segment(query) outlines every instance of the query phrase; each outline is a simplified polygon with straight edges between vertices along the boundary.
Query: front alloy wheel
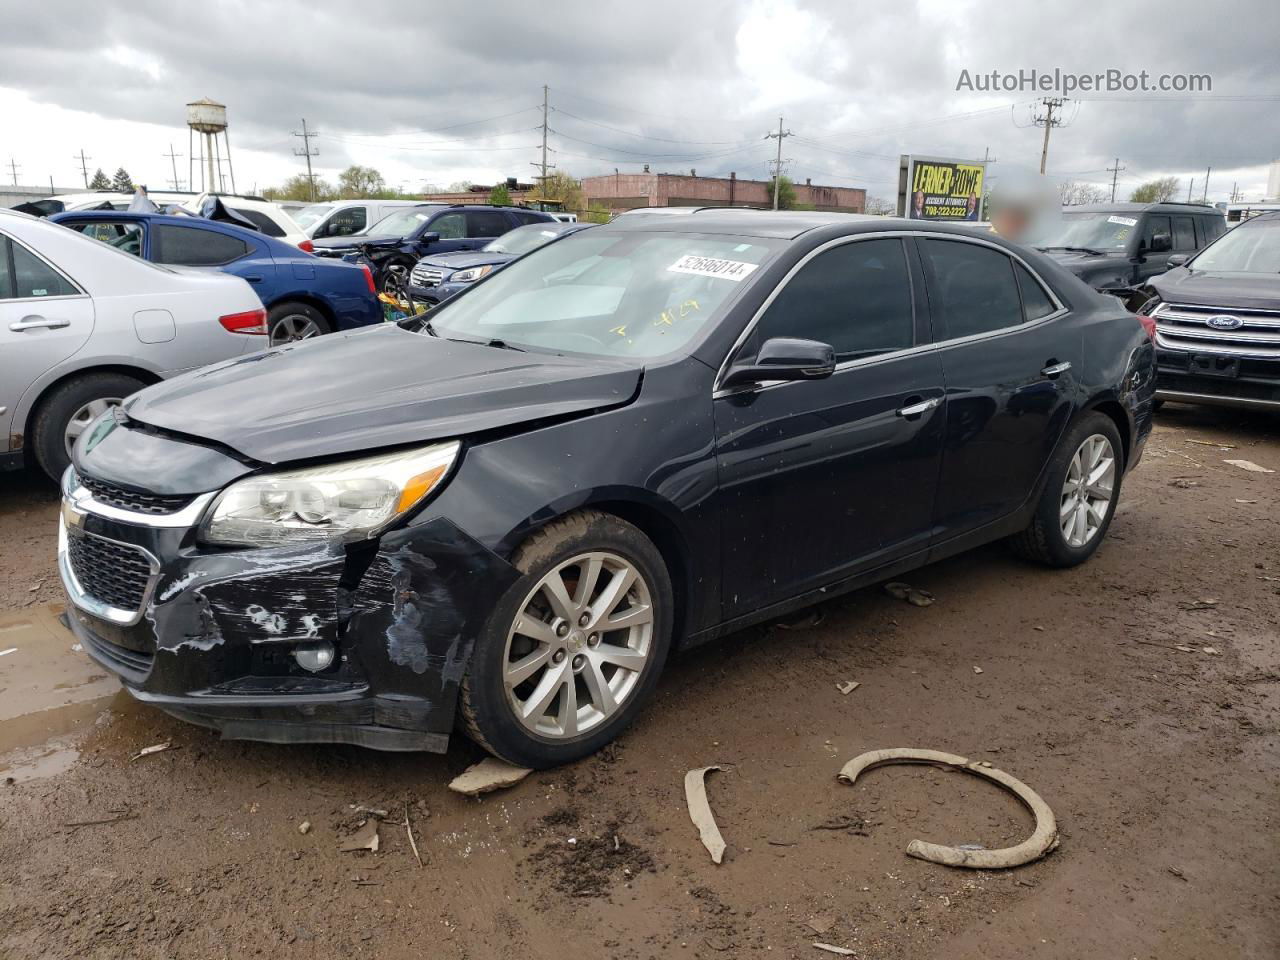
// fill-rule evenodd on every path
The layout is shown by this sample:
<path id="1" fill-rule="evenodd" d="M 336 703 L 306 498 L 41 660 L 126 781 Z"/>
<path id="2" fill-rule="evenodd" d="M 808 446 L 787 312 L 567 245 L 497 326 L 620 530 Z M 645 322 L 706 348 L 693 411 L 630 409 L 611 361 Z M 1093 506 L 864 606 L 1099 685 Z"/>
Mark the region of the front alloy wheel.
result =
<path id="1" fill-rule="evenodd" d="M 634 565 L 616 554 L 597 551 L 576 556 L 559 564 L 541 579 L 527 597 L 508 634 L 504 659 L 504 682 L 510 706 L 521 723 L 533 733 L 550 738 L 570 738 L 589 731 L 615 714 L 635 689 L 651 648 L 654 615 L 651 589 Z"/>
<path id="2" fill-rule="evenodd" d="M 1116 459 L 1114 450 L 1109 439 L 1101 434 L 1093 434 L 1082 442 L 1071 459 L 1062 489 L 1059 513 L 1063 538 L 1069 546 L 1077 548 L 1085 546 L 1096 536 L 1106 520 L 1112 496 L 1116 470 Z"/>
<path id="3" fill-rule="evenodd" d="M 66 452 L 69 459 L 76 441 L 86 428 L 103 413 L 112 407 L 118 406 L 123 401 L 123 397 L 104 397 L 94 399 L 80 406 L 71 416 L 66 425 L 64 432 L 64 444 Z"/>

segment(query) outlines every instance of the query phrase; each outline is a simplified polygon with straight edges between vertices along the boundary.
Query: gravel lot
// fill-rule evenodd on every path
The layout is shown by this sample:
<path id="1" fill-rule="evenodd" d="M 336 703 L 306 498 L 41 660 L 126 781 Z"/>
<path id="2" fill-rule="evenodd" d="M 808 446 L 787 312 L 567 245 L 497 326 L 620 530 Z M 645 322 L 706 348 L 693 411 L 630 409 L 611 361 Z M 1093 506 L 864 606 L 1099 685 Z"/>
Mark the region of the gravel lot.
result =
<path id="1" fill-rule="evenodd" d="M 747 631 L 672 661 L 653 704 L 613 750 L 474 801 L 450 794 L 444 784 L 478 755 L 461 739 L 445 757 L 230 742 L 133 704 L 58 631 L 53 487 L 33 476 L 0 475 L 0 650 L 0 716 L 0 922 L 2 958 L 447 957 L 822 957 L 813 940 L 851 948 L 859 958 L 1275 958 L 1280 946 L 1280 417 L 1167 405 L 1142 464 L 1127 482 L 1110 536 L 1092 562 L 1067 573 L 1021 564 L 998 545 L 927 568 L 907 578 L 938 601 L 918 609 L 872 588 L 826 604 L 817 621 Z M 962 872 L 905 857 L 910 838 L 1001 847 L 1027 836 L 1031 821 L 1011 797 L 972 777 L 921 766 L 876 770 L 851 789 L 834 775 L 857 752 L 888 746 L 930 747 L 986 760 L 1028 782 L 1056 810 L 1062 845 L 1043 862 L 1006 872 Z M 717 762 L 707 790 L 730 850 L 720 867 L 709 862 L 684 809 L 683 772 Z M 360 805 L 387 810 L 377 853 L 338 851 L 363 818 Z M 415 863 L 403 824 L 407 808 L 424 864 Z M 1251 473 L 1223 462 L 1247 458 L 1277 473 Z M 144 746 L 169 741 L 174 749 L 129 761 Z M 850 679 L 862 684 L 846 697 L 835 686 Z"/>

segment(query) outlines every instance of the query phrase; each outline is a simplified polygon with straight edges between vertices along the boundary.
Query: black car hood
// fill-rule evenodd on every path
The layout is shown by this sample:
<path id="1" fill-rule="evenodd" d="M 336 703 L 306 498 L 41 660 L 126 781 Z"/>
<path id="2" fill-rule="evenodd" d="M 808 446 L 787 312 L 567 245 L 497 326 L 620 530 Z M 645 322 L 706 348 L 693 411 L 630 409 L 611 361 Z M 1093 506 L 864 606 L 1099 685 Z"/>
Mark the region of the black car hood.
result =
<path id="1" fill-rule="evenodd" d="M 390 237 L 374 237 L 359 235 L 351 235 L 342 237 L 332 237 L 317 239 L 312 241 L 313 246 L 318 249 L 333 250 L 354 250 L 359 245 L 365 245 L 373 247 L 393 247 L 401 244 L 405 238 L 396 236 Z"/>
<path id="2" fill-rule="evenodd" d="M 571 358 L 441 339 L 388 325 L 369 331 L 330 335 L 217 364 L 156 384 L 135 395 L 124 407 L 130 420 L 218 443 L 254 460 L 270 464 L 454 437 L 625 404 L 636 396 L 643 367 L 603 359 Z"/>
<path id="3" fill-rule="evenodd" d="M 450 270 L 459 270 L 471 267 L 504 264 L 515 258 L 513 254 L 473 251 L 461 251 L 459 252 L 434 255 L 420 260 L 418 264 Z"/>
<path id="4" fill-rule="evenodd" d="M 1269 309 L 1280 309 L 1280 274 L 1254 274 L 1201 271 L 1180 267 L 1147 281 L 1165 301 L 1198 305 L 1228 307 L 1253 307 Z"/>

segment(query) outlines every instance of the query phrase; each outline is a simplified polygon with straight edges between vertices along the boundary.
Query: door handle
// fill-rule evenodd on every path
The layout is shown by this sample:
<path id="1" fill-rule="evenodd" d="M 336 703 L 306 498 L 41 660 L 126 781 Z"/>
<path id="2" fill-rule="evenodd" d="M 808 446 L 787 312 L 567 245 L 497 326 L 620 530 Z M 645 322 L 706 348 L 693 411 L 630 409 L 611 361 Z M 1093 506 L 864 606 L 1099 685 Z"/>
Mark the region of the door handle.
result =
<path id="1" fill-rule="evenodd" d="M 942 403 L 942 397 L 936 397 L 907 405 L 896 410 L 896 415 L 903 418 L 909 418 L 916 417 L 937 407 Z"/>
<path id="2" fill-rule="evenodd" d="M 70 321 L 66 319 L 53 319 L 36 316 L 30 316 L 14 322 L 9 325 L 10 331 L 19 332 L 32 329 L 57 329 L 66 327 L 70 325 Z"/>
<path id="3" fill-rule="evenodd" d="M 1051 361 L 1041 371 L 1042 375 L 1051 379 L 1055 379 L 1061 374 L 1071 369 L 1072 365 L 1070 362 L 1057 362 Z"/>

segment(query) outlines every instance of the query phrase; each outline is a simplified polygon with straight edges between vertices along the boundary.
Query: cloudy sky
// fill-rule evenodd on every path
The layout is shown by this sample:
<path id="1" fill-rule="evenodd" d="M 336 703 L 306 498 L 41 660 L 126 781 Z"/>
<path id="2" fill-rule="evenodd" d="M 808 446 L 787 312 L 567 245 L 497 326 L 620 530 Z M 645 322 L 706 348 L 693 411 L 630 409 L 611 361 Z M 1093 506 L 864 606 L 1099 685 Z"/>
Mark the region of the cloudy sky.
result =
<path id="1" fill-rule="evenodd" d="M 79 150 L 109 173 L 121 166 L 156 190 L 169 185 L 173 144 L 181 181 L 189 175 L 184 102 L 206 96 L 227 104 L 237 187 L 261 190 L 302 169 L 294 135 L 303 118 L 318 132 L 316 167 L 328 179 L 352 162 L 375 166 L 393 187 L 531 176 L 540 153 L 542 85 L 550 87 L 551 162 L 573 175 L 651 169 L 764 178 L 775 146 L 763 134 L 784 115 L 789 176 L 893 196 L 899 153 L 996 158 L 995 174 L 1038 169 L 1042 132 L 1030 124 L 1036 92 L 956 90 L 963 69 L 973 75 L 1021 69 L 1209 74 L 1211 94 L 1086 93 L 1070 100 L 1050 145 L 1049 172 L 1056 177 L 1111 186 L 1107 166 L 1120 156 L 1119 195 L 1154 176 L 1194 177 L 1197 199 L 1210 165 L 1209 199 L 1226 200 L 1234 182 L 1249 200 L 1265 193 L 1268 163 L 1280 156 L 1280 6 L 1274 0 L 1044 3 L 917 0 L 870 2 L 811 0 L 685 0 L 440 3 L 370 0 L 363 3 L 119 0 L 0 0 L 0 180 L 11 183 L 10 158 L 22 184 L 80 185 Z"/>

